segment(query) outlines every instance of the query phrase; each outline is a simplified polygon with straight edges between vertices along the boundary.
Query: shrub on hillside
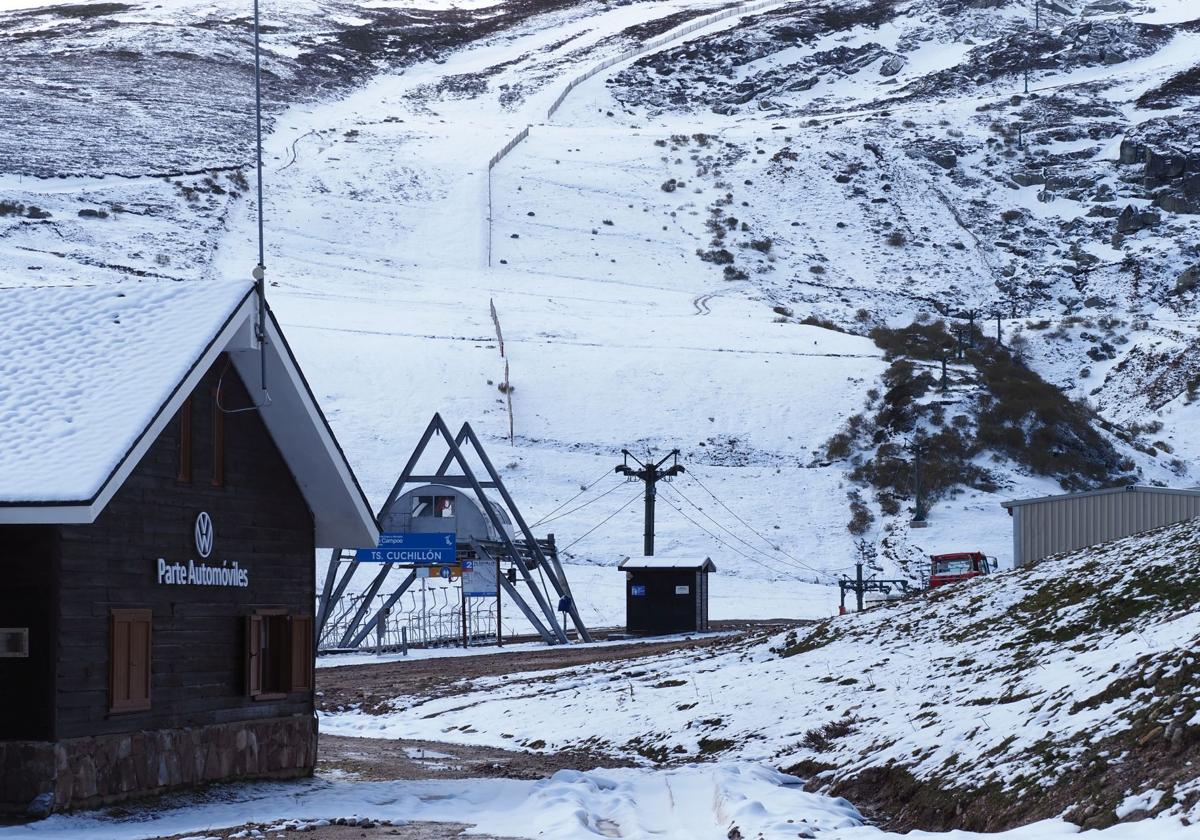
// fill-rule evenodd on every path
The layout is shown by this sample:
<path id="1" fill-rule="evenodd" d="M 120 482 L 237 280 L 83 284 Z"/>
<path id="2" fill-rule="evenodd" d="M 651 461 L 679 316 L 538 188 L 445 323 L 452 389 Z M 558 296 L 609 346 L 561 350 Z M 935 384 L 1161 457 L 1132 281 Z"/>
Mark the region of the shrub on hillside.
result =
<path id="1" fill-rule="evenodd" d="M 881 327 L 873 328 L 868 334 L 877 346 L 884 350 L 886 359 L 893 359 L 903 356 L 915 359 L 934 360 L 955 343 L 955 339 L 947 332 L 944 321 L 939 319 L 931 321 L 915 322 L 905 327 L 896 329 Z"/>
<path id="2" fill-rule="evenodd" d="M 937 367 L 930 364 L 955 344 L 941 320 L 919 319 L 903 329 L 875 328 L 869 334 L 891 362 L 881 379 L 885 390 L 868 401 L 873 416 L 858 415 L 825 445 L 825 455 L 831 459 L 850 459 L 856 466 L 850 478 L 874 488 L 885 513 L 899 509 L 897 499 L 913 497 L 916 466 L 907 440 L 925 441 L 921 481 L 927 504 L 954 493 L 960 485 L 987 491 L 996 490 L 995 480 L 979 463 L 985 454 L 999 455 L 1034 474 L 1055 477 L 1067 491 L 1127 482 L 1131 465 L 1100 430 L 1103 423 L 1086 404 L 1073 401 L 1025 365 L 1018 356 L 989 338 L 977 337 L 975 345 L 964 352 L 968 372 L 955 373 L 958 407 L 948 421 L 945 399 L 928 399 L 938 380 Z M 962 397 L 962 385 L 972 385 L 974 392 Z"/>

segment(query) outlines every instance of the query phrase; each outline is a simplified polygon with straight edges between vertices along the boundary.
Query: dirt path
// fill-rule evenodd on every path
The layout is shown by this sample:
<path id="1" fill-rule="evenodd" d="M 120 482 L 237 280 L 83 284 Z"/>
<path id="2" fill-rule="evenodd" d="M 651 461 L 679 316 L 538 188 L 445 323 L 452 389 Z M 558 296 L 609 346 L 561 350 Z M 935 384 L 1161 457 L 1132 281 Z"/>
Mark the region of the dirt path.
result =
<path id="1" fill-rule="evenodd" d="M 543 671 L 583 666 L 601 662 L 627 661 L 674 652 L 720 647 L 744 642 L 749 635 L 764 632 L 778 632 L 801 622 L 781 621 L 767 622 L 729 622 L 718 629 L 736 631 L 732 634 L 704 635 L 661 642 L 647 642 L 591 647 L 568 646 L 466 656 L 320 668 L 317 672 L 317 708 L 325 713 L 356 707 L 372 714 L 397 696 L 421 697 L 423 701 L 465 693 L 471 688 L 471 680 L 510 674 Z"/>
<path id="2" fill-rule="evenodd" d="M 545 778 L 562 769 L 586 770 L 598 767 L 629 766 L 629 762 L 594 754 L 584 750 L 570 750 L 553 753 L 540 753 L 430 741 L 362 738 L 321 735 L 317 773 L 343 773 L 368 781 L 478 778 L 500 778 L 533 780 Z"/>

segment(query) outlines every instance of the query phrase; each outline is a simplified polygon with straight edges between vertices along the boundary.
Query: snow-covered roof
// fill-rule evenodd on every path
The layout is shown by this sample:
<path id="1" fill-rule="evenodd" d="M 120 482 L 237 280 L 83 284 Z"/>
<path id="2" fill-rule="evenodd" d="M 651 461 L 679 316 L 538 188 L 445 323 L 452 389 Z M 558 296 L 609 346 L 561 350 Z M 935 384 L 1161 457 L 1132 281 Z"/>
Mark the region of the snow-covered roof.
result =
<path id="1" fill-rule="evenodd" d="M 1200 495 L 1200 489 L 1185 489 L 1140 485 L 1127 485 L 1118 487 L 1016 500 L 1001 502 L 1002 507 L 1008 509 L 1021 506 L 1039 503 L 1122 493 L 1136 493 L 1196 496 Z"/>
<path id="2" fill-rule="evenodd" d="M 624 570 L 669 570 L 676 569 L 715 572 L 716 567 L 709 557 L 702 558 L 660 557 L 651 557 L 629 558 L 621 562 L 617 568 Z"/>
<path id="3" fill-rule="evenodd" d="M 94 521 L 219 355 L 225 351 L 246 383 L 257 383 L 261 359 L 252 334 L 258 299 L 252 283 L 242 282 L 130 282 L 100 286 L 9 288 L 0 293 L 0 524 L 87 523 Z M 272 315 L 268 321 L 267 368 L 270 402 L 259 411 L 315 516 L 318 545 L 374 545 L 377 534 L 376 520 Z"/>

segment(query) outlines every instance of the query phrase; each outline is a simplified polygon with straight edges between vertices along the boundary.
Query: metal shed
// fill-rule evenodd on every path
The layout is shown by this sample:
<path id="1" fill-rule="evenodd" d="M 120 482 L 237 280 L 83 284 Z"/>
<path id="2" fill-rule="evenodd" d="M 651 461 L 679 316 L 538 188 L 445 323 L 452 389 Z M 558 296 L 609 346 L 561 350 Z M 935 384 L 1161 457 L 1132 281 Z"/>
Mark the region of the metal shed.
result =
<path id="1" fill-rule="evenodd" d="M 708 574 L 717 570 L 710 558 L 696 559 L 652 557 L 627 558 L 617 567 L 626 573 L 627 633 L 653 635 L 708 630 Z"/>
<path id="2" fill-rule="evenodd" d="M 1011 501 L 1002 503 L 1013 518 L 1013 561 L 1015 567 L 1033 564 L 1047 556 L 1106 542 L 1200 516 L 1200 490 L 1131 485 L 1101 490 Z"/>

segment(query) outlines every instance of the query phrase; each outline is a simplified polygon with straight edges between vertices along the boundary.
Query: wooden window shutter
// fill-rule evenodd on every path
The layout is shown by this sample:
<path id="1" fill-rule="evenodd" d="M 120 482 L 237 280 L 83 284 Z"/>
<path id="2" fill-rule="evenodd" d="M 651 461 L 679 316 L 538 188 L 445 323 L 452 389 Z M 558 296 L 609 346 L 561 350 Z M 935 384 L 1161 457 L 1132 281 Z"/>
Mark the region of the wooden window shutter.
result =
<path id="1" fill-rule="evenodd" d="M 212 390 L 212 475 L 211 482 L 213 486 L 222 487 L 225 483 L 225 413 L 221 410 L 219 389 L 215 387 Z"/>
<path id="2" fill-rule="evenodd" d="M 192 403 L 190 395 L 182 405 L 179 412 L 179 449 L 177 482 L 188 483 L 192 482 Z"/>
<path id="3" fill-rule="evenodd" d="M 129 623 L 118 616 L 115 611 L 110 617 L 110 655 L 109 659 L 110 711 L 120 711 L 128 704 L 129 696 L 128 689 Z"/>
<path id="4" fill-rule="evenodd" d="M 247 694 L 251 697 L 259 697 L 262 693 L 262 616 L 253 615 L 246 618 L 246 680 Z"/>
<path id="5" fill-rule="evenodd" d="M 290 621 L 291 625 L 290 651 L 291 655 L 290 680 L 290 692 L 312 691 L 313 686 L 313 619 L 309 616 L 292 616 Z"/>
<path id="6" fill-rule="evenodd" d="M 152 614 L 148 609 L 115 609 L 110 611 L 109 674 L 109 711 L 115 713 L 147 710 L 151 708 Z"/>

